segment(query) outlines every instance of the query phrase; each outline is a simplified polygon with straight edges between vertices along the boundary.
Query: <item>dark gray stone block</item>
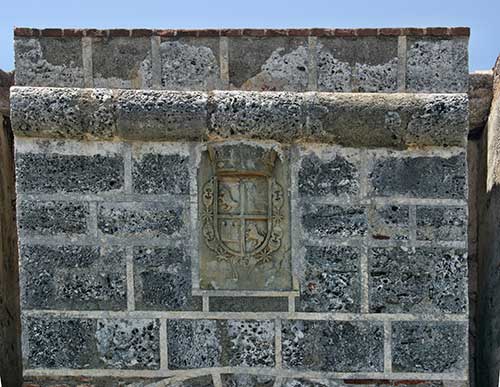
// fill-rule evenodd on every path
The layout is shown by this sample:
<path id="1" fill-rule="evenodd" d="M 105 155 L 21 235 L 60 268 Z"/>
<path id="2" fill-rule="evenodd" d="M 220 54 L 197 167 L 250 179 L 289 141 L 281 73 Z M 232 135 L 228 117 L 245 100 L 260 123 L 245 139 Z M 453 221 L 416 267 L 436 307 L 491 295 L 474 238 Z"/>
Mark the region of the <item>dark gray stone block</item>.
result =
<path id="1" fill-rule="evenodd" d="M 360 254 L 359 249 L 351 247 L 330 247 L 306 246 L 304 277 L 300 279 L 300 297 L 297 310 L 305 312 L 360 312 Z"/>
<path id="2" fill-rule="evenodd" d="M 41 318 L 26 318 L 23 324 L 23 330 L 25 350 L 23 353 L 24 368 L 78 368 L 83 369 L 90 368 L 94 368 L 99 365 L 96 356 L 96 340 L 94 335 L 96 327 L 97 320 L 87 319 Z"/>
<path id="3" fill-rule="evenodd" d="M 275 328 L 273 321 L 241 320 L 229 320 L 222 322 L 226 330 L 226 338 L 225 342 L 227 346 L 223 350 L 227 355 L 228 366 L 247 367 L 273 367 L 275 364 L 275 350 L 274 346 Z"/>
<path id="4" fill-rule="evenodd" d="M 189 158 L 176 154 L 169 155 L 161 154 L 146 154 L 134 159 L 132 172 L 134 191 L 138 193 L 147 194 L 180 194 L 184 195 L 189 194 Z"/>
<path id="5" fill-rule="evenodd" d="M 150 38 L 136 38 L 132 39 L 125 37 L 113 37 L 111 38 L 94 38 L 92 42 L 93 81 L 96 88 L 152 88 L 151 61 L 151 42 Z"/>
<path id="6" fill-rule="evenodd" d="M 110 248 L 106 249 L 90 246 L 59 246 L 25 245 L 20 248 L 21 269 L 22 301 L 23 307 L 29 309 L 59 309 L 82 310 L 126 310 L 126 272 L 124 250 L 117 248 Z"/>
<path id="7" fill-rule="evenodd" d="M 416 234 L 418 240 L 433 241 L 439 240 L 442 241 L 458 241 L 465 242 L 467 233 L 467 209 L 464 207 L 448 207 L 434 206 L 422 207 L 418 206 L 416 210 L 416 215 L 417 227 Z"/>
<path id="8" fill-rule="evenodd" d="M 369 282 L 370 302 L 370 312 L 379 313 L 466 313 L 467 287 L 467 256 L 466 251 L 459 249 L 422 247 L 414 249 L 403 247 L 389 247 L 387 248 L 372 248 L 369 258 L 369 264 L 370 278 Z"/>
<path id="9" fill-rule="evenodd" d="M 360 237 L 366 235 L 367 231 L 367 219 L 364 207 L 357 206 L 353 207 L 345 207 L 334 205 L 322 204 L 318 205 L 306 203 L 303 206 L 302 224 L 306 233 L 311 236 L 317 238 L 339 238 Z"/>
<path id="10" fill-rule="evenodd" d="M 409 237 L 409 210 L 408 206 L 398 205 L 377 205 L 370 208 L 368 212 L 368 215 L 370 223 L 370 234 L 373 239 L 380 240 L 407 240 Z"/>
<path id="11" fill-rule="evenodd" d="M 168 363 L 170 369 L 181 369 L 200 368 L 217 367 L 221 366 L 223 345 L 221 339 L 220 324 L 215 320 L 168 320 L 167 325 L 168 349 Z"/>
<path id="12" fill-rule="evenodd" d="M 320 158 L 313 153 L 303 156 L 298 174 L 298 190 L 300 195 L 309 196 L 321 196 L 330 195 L 339 196 L 344 195 L 353 196 L 358 194 L 359 190 L 359 174 L 358 165 L 351 160 L 337 153 L 334 158 L 326 160 Z"/>
<path id="13" fill-rule="evenodd" d="M 18 227 L 20 231 L 28 232 L 32 234 L 49 235 L 65 234 L 74 235 L 81 235 L 86 233 L 88 229 L 87 220 L 89 213 L 88 203 L 67 202 L 59 201 L 30 201 L 24 200 L 19 203 L 18 210 Z"/>
<path id="14" fill-rule="evenodd" d="M 320 38 L 316 41 L 316 56 L 318 79 L 318 91 L 341 92 L 357 91 L 362 92 L 397 92 L 398 54 L 397 37 L 330 38 Z"/>
<path id="15" fill-rule="evenodd" d="M 104 234 L 123 237 L 130 236 L 138 236 L 155 237 L 172 235 L 179 232 L 183 227 L 183 208 L 171 204 L 159 202 L 149 202 L 145 203 L 133 202 L 126 202 L 122 203 L 103 203 L 98 206 L 98 228 Z"/>
<path id="16" fill-rule="evenodd" d="M 448 39 L 425 37 L 427 38 L 415 37 L 408 37 L 407 46 L 407 74 L 406 79 L 408 91 L 413 92 L 444 93 L 463 93 L 467 92 L 468 86 L 468 38 L 452 38 Z"/>
<path id="17" fill-rule="evenodd" d="M 222 384 L 223 387 L 274 387 L 275 378 L 272 376 L 260 375 L 238 374 L 221 374 Z"/>
<path id="18" fill-rule="evenodd" d="M 467 333 L 467 323 L 443 322 L 397 322 L 392 324 L 392 339 L 393 371 L 398 372 L 430 372 L 434 373 L 464 371 L 467 365 L 466 345 Z"/>
<path id="19" fill-rule="evenodd" d="M 229 80 L 232 88 L 236 88 L 244 90 L 271 91 L 306 91 L 308 86 L 309 74 L 308 42 L 306 37 L 268 37 L 264 38 L 254 37 L 230 37 L 228 46 L 229 50 Z"/>
<path id="20" fill-rule="evenodd" d="M 175 387 L 214 387 L 212 375 L 205 375 L 205 376 L 201 376 L 181 381 L 177 383 L 173 383 L 172 386 Z"/>
<path id="21" fill-rule="evenodd" d="M 95 155 L 91 156 L 73 155 L 47 154 L 19 153 L 16 156 L 16 170 L 17 188 L 19 192 L 48 193 L 95 193 L 119 190 L 123 187 L 124 174 L 123 159 L 121 155 Z"/>
<path id="22" fill-rule="evenodd" d="M 377 159 L 368 176 L 372 186 L 372 196 L 402 196 L 422 198 L 466 199 L 466 167 L 465 154 L 446 157 L 432 156 L 406 157 L 385 157 Z"/>
<path id="23" fill-rule="evenodd" d="M 209 311 L 214 312 L 267 312 L 288 312 L 288 298 L 282 297 L 233 297 L 223 296 L 221 297 L 210 297 Z"/>
<path id="24" fill-rule="evenodd" d="M 135 304 L 137 310 L 201 310 L 201 297 L 195 297 L 191 296 L 192 285 L 191 280 L 191 262 L 190 258 L 182 248 L 160 248 L 134 247 L 134 268 Z"/>
<path id="25" fill-rule="evenodd" d="M 159 369 L 160 365 L 159 332 L 159 322 L 155 320 L 140 319 L 134 320 L 102 319 L 97 321 L 97 327 L 95 335 L 97 348 L 97 355 L 103 364 L 104 368 L 125 369 Z"/>
<path id="26" fill-rule="evenodd" d="M 383 348 L 384 332 L 382 324 L 378 322 L 355 322 L 295 320 L 297 321 L 284 321 L 282 333 L 283 365 L 288 369 L 335 372 L 383 372 Z"/>

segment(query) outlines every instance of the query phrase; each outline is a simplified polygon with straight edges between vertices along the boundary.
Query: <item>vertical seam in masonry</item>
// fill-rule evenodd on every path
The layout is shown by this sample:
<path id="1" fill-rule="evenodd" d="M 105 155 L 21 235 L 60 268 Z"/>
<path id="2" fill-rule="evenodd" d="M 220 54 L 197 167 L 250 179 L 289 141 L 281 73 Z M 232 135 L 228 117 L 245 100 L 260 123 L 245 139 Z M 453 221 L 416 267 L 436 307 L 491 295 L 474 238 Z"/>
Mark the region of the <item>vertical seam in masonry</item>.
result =
<path id="1" fill-rule="evenodd" d="M 410 246 L 415 247 L 417 244 L 417 240 L 416 231 L 417 227 L 416 216 L 416 205 L 410 205 L 409 208 L 409 240 Z"/>
<path id="2" fill-rule="evenodd" d="M 152 79 L 152 88 L 157 89 L 161 89 L 161 61 L 160 50 L 161 38 L 158 36 L 151 36 L 151 57 Z"/>
<path id="3" fill-rule="evenodd" d="M 361 278 L 360 282 L 361 292 L 361 313 L 369 313 L 369 278 L 368 259 L 370 239 L 368 209 L 369 211 L 369 206 L 364 204 L 364 208 L 367 224 L 367 231 L 361 246 L 360 259 L 360 267 L 359 271 Z M 367 197 L 368 185 L 367 167 L 368 168 L 367 152 L 360 152 L 360 164 L 359 168 L 360 172 L 359 180 L 360 178 L 359 199 L 361 200 Z"/>
<path id="4" fill-rule="evenodd" d="M 308 39 L 308 73 L 309 77 L 308 82 L 308 91 L 317 91 L 317 72 L 316 53 L 317 37 L 311 35 Z"/>
<path id="5" fill-rule="evenodd" d="M 220 70 L 220 74 L 221 80 L 223 84 L 223 88 L 229 89 L 229 54 L 228 41 L 228 37 L 220 37 L 219 44 L 219 52 Z"/>
<path id="6" fill-rule="evenodd" d="M 84 87 L 89 88 L 94 87 L 93 76 L 93 70 L 92 47 L 92 38 L 88 37 L 82 37 L 82 55 L 83 69 L 84 83 Z"/>
<path id="7" fill-rule="evenodd" d="M 202 298 L 202 311 L 205 312 L 209 312 L 209 296 L 207 295 L 203 295 Z"/>
<path id="8" fill-rule="evenodd" d="M 211 374 L 212 376 L 213 383 L 214 387 L 223 387 L 223 386 L 220 373 L 217 373 L 215 372 Z"/>
<path id="9" fill-rule="evenodd" d="M 384 372 L 387 373 L 391 373 L 392 371 L 392 345 L 391 340 L 392 330 L 392 326 L 391 321 L 384 321 Z"/>
<path id="10" fill-rule="evenodd" d="M 165 319 L 160 319 L 160 332 L 159 336 L 160 344 L 159 346 L 160 350 L 160 369 L 163 370 L 168 370 L 168 356 L 167 333 L 167 320 Z"/>
<path id="11" fill-rule="evenodd" d="M 398 36 L 398 76 L 397 81 L 398 83 L 397 88 L 398 92 L 406 92 L 406 83 L 407 61 L 407 36 Z"/>
<path id="12" fill-rule="evenodd" d="M 135 291 L 134 287 L 133 252 L 133 247 L 126 247 L 126 269 L 127 291 L 127 311 L 135 311 Z"/>
<path id="13" fill-rule="evenodd" d="M 282 332 L 282 327 L 281 320 L 276 318 L 275 323 L 275 368 L 277 369 L 281 369 L 282 367 L 282 335 L 281 330 Z"/>
<path id="14" fill-rule="evenodd" d="M 133 193 L 132 170 L 132 153 L 131 146 L 128 144 L 124 144 L 123 152 L 124 168 L 124 187 L 125 193 Z"/>

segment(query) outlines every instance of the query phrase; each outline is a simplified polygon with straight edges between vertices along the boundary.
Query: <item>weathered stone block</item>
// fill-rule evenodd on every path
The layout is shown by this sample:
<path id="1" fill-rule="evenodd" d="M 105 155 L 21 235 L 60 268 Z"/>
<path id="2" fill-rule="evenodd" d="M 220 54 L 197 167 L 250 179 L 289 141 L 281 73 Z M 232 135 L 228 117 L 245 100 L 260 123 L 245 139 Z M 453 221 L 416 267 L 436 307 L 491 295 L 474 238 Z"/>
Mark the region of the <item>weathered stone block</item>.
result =
<path id="1" fill-rule="evenodd" d="M 18 206 L 18 230 L 32 234 L 49 235 L 65 234 L 72 235 L 81 235 L 87 233 L 88 229 L 87 221 L 89 214 L 89 208 L 88 203 L 71 202 L 61 201 L 34 201 L 22 200 Z"/>
<path id="2" fill-rule="evenodd" d="M 134 250 L 134 266 L 135 304 L 136 310 L 201 310 L 201 297 L 191 297 L 192 284 L 191 281 L 191 261 L 185 250 L 181 248 L 159 248 L 137 247 Z"/>
<path id="3" fill-rule="evenodd" d="M 185 195 L 189 194 L 189 158 L 180 154 L 169 154 L 147 153 L 134 157 L 132 171 L 134 192 L 145 194 L 178 194 Z"/>
<path id="4" fill-rule="evenodd" d="M 279 141 L 288 142 L 301 136 L 302 131 L 306 124 L 306 112 L 304 108 L 304 94 L 282 93 L 234 92 L 214 92 L 209 103 L 216 108 L 210 116 L 210 126 L 209 131 L 210 135 L 219 136 L 225 138 L 243 135 L 248 138 L 272 139 Z"/>
<path id="5" fill-rule="evenodd" d="M 324 38 L 318 38 L 316 46 L 316 56 L 318 79 L 318 90 L 322 91 L 343 92 L 355 91 L 366 92 L 397 92 L 398 58 L 397 37 L 330 38 Z"/>
<path id="6" fill-rule="evenodd" d="M 25 245 L 20 248 L 21 265 L 22 301 L 23 307 L 27 309 L 60 309 L 83 310 L 126 310 L 126 273 L 124 251 L 118 248 L 110 248 L 106 249 L 92 246 L 59 246 Z"/>
<path id="7" fill-rule="evenodd" d="M 120 88 L 125 89 L 152 88 L 151 59 L 151 42 L 149 38 L 137 38 L 131 39 L 127 37 L 114 37 L 112 38 L 93 38 L 92 45 L 93 82 L 95 88 Z"/>
<path id="8" fill-rule="evenodd" d="M 28 318 L 23 321 L 23 344 L 24 346 L 23 357 L 24 368 L 77 368 L 81 369 L 98 367 L 98 360 L 95 355 L 96 349 L 95 333 L 97 320 L 87 319 L 43 318 Z"/>
<path id="9" fill-rule="evenodd" d="M 16 85 L 23 86 L 79 87 L 84 87 L 82 48 L 80 39 L 62 38 L 46 38 L 42 37 L 37 39 L 29 38 L 15 38 L 14 42 L 15 46 L 15 60 L 16 64 L 15 81 Z"/>
<path id="10" fill-rule="evenodd" d="M 97 321 L 97 327 L 95 335 L 97 350 L 97 354 L 104 368 L 125 369 L 159 369 L 160 364 L 159 333 L 159 324 L 157 320 L 140 319 L 136 320 L 101 319 Z"/>
<path id="11" fill-rule="evenodd" d="M 413 155 L 408 154 L 404 155 L 390 154 L 386 157 L 377 157 L 369 174 L 369 180 L 371 184 L 371 194 L 375 196 L 400 196 L 422 198 L 465 199 L 467 194 L 466 181 L 466 162 L 464 153 L 452 155 Z"/>
<path id="12" fill-rule="evenodd" d="M 402 205 L 375 205 L 369 208 L 368 215 L 370 223 L 370 234 L 373 239 L 382 240 L 386 240 L 390 239 L 395 240 L 408 240 L 409 234 L 409 207 Z"/>
<path id="13" fill-rule="evenodd" d="M 370 278 L 369 282 L 370 302 L 370 311 L 377 313 L 466 313 L 467 297 L 467 256 L 466 251 L 459 249 L 422 247 L 418 248 L 396 247 L 372 248 L 369 258 L 369 264 Z"/>
<path id="14" fill-rule="evenodd" d="M 325 204 L 321 204 L 303 203 L 302 225 L 307 236 L 315 238 L 345 238 L 366 236 L 367 231 L 367 218 L 364 206 L 353 206 L 351 207 Z"/>
<path id="15" fill-rule="evenodd" d="M 161 87 L 170 90 L 212 90 L 223 89 L 224 85 L 221 79 L 220 64 L 219 39 L 205 37 L 201 38 L 187 37 L 170 38 L 162 39 L 159 49 L 160 56 L 161 76 Z"/>
<path id="16" fill-rule="evenodd" d="M 295 320 L 297 321 L 284 321 L 282 333 L 283 361 L 284 367 L 302 370 L 339 372 L 383 372 L 383 342 L 384 332 L 382 324 L 377 322 L 356 322 Z"/>
<path id="17" fill-rule="evenodd" d="M 240 297 L 218 296 L 216 297 L 210 297 L 209 302 L 209 310 L 212 312 L 288 312 L 288 298 L 282 297 Z"/>
<path id="18" fill-rule="evenodd" d="M 168 363 L 170 369 L 185 369 L 215 367 L 221 366 L 222 362 L 222 343 L 220 339 L 221 332 L 216 320 L 168 320 L 167 325 L 168 349 Z"/>
<path id="19" fill-rule="evenodd" d="M 98 212 L 97 216 L 98 228 L 103 234 L 122 237 L 133 236 L 151 237 L 152 238 L 177 234 L 181 231 L 184 225 L 183 215 L 185 210 L 179 205 L 161 202 L 125 202 L 119 203 L 103 203 L 98 205 Z"/>
<path id="20" fill-rule="evenodd" d="M 226 342 L 230 344 L 222 350 L 227 353 L 227 365 L 238 367 L 273 367 L 275 364 L 275 351 L 274 344 L 275 330 L 273 321 L 241 320 L 228 320 L 223 322 L 223 325 L 226 330 Z"/>
<path id="21" fill-rule="evenodd" d="M 269 37 L 265 38 L 251 37 L 229 37 L 228 41 L 229 55 L 229 79 L 231 88 L 236 88 L 244 90 L 273 91 L 307 91 L 309 78 L 309 62 L 308 43 L 306 37 Z"/>
<path id="22" fill-rule="evenodd" d="M 298 174 L 298 191 L 300 195 L 305 196 L 356 196 L 359 191 L 359 162 L 353 154 L 346 154 L 334 151 L 332 155 L 320 157 L 314 153 L 304 155 L 300 163 L 300 168 Z"/>
<path id="23" fill-rule="evenodd" d="M 214 387 L 213 381 L 213 377 L 210 375 L 204 375 L 206 376 L 202 376 L 191 378 L 177 382 L 176 382 L 169 384 L 173 387 Z"/>
<path id="24" fill-rule="evenodd" d="M 392 337 L 393 371 L 398 372 L 460 372 L 465 371 L 467 364 L 466 346 L 467 334 L 467 323 L 441 322 L 398 322 L 392 324 Z"/>
<path id="25" fill-rule="evenodd" d="M 434 38 L 408 37 L 407 46 L 407 71 L 406 82 L 408 91 L 417 92 L 466 93 L 468 88 L 468 38 L 454 38 L 450 39 Z"/>
<path id="26" fill-rule="evenodd" d="M 241 374 L 221 374 L 222 384 L 223 387 L 273 387 L 275 380 L 274 376 L 257 375 Z"/>
<path id="27" fill-rule="evenodd" d="M 118 136 L 128 140 L 168 140 L 183 139 L 187 141 L 192 140 L 200 140 L 206 136 L 207 118 L 207 98 L 206 94 L 195 92 L 185 92 L 146 90 L 137 91 L 123 90 L 115 93 L 116 113 L 116 123 L 118 130 Z"/>
<path id="28" fill-rule="evenodd" d="M 16 153 L 16 174 L 17 188 L 19 192 L 34 193 L 95 193 L 119 190 L 123 187 L 124 179 L 124 172 L 123 159 L 121 155 L 112 155 L 98 154 L 90 156 L 34 153 Z"/>
<path id="29" fill-rule="evenodd" d="M 361 287 L 360 260 L 360 252 L 358 248 L 328 246 L 330 247 L 307 246 L 304 260 L 305 272 L 300 281 L 300 297 L 297 310 L 307 312 L 360 312 L 360 291 Z"/>
<path id="30" fill-rule="evenodd" d="M 467 209 L 463 207 L 452 207 L 430 206 L 426 207 L 418 206 L 416 210 L 416 215 L 417 227 L 416 234 L 418 240 L 434 241 L 438 240 L 443 241 L 456 241 L 465 242 L 467 233 Z"/>

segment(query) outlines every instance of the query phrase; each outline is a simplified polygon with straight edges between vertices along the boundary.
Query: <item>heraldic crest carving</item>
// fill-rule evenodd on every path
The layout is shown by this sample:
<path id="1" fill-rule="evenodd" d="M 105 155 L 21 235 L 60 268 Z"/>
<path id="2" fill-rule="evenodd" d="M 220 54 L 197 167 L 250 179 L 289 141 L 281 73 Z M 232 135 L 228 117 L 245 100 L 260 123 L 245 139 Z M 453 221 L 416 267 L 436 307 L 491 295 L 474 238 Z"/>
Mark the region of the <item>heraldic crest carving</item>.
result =
<path id="1" fill-rule="evenodd" d="M 279 271 L 289 272 L 289 268 L 284 268 L 285 255 L 289 255 L 288 238 L 284 236 L 288 228 L 288 215 L 289 207 L 283 185 L 284 170 L 276 150 L 245 143 L 211 144 L 207 147 L 207 166 L 202 183 L 199 203 L 200 209 L 200 221 L 202 245 L 202 260 L 209 255 L 212 268 L 220 272 L 208 281 L 202 281 L 208 288 L 239 288 L 246 283 L 245 288 L 267 288 L 264 278 L 260 281 L 256 278 L 252 279 L 243 277 L 259 275 L 261 267 L 272 272 Z M 221 270 L 226 272 L 221 285 Z M 203 280 L 204 274 L 209 274 L 202 271 L 201 276 Z M 261 287 L 256 284 L 262 282 Z"/>

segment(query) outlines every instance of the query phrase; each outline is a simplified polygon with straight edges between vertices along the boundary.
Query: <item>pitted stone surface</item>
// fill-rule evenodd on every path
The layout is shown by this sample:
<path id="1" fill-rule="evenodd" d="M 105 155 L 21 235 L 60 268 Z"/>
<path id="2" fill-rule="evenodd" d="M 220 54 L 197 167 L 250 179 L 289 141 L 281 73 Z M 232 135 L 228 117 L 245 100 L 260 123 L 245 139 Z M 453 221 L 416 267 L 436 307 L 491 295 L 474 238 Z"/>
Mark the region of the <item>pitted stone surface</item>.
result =
<path id="1" fill-rule="evenodd" d="M 357 195 L 359 191 L 359 167 L 357 161 L 345 156 L 341 154 L 337 154 L 331 159 L 321 159 L 315 154 L 308 154 L 302 158 L 298 176 L 298 190 L 300 195 L 309 196 L 322 196 L 329 195 L 338 196 L 347 195 L 345 196 Z"/>
<path id="2" fill-rule="evenodd" d="M 275 378 L 271 376 L 260 375 L 238 374 L 221 374 L 222 383 L 222 387 L 274 387 Z"/>
<path id="3" fill-rule="evenodd" d="M 136 310 L 201 310 L 201 299 L 198 297 L 191 297 L 191 290 L 192 286 L 191 277 L 191 261 L 185 250 L 181 248 L 160 248 L 134 247 L 134 266 L 135 304 Z"/>
<path id="4" fill-rule="evenodd" d="M 464 38 L 445 39 L 429 38 L 408 37 L 407 60 L 407 90 L 414 92 L 431 92 L 460 93 L 467 92 L 468 88 L 468 55 L 467 51 L 468 39 Z"/>
<path id="5" fill-rule="evenodd" d="M 228 365 L 242 367 L 273 367 L 275 363 L 274 332 L 274 321 L 259 321 L 229 320 L 223 324 L 226 325 L 227 333 L 228 347 L 223 349 L 228 351 Z"/>
<path id="6" fill-rule="evenodd" d="M 143 38 L 131 39 L 124 37 L 114 37 L 112 38 L 94 38 L 92 41 L 92 56 L 93 78 L 94 87 L 99 88 L 152 88 L 151 61 L 151 43 L 149 38 Z"/>
<path id="7" fill-rule="evenodd" d="M 298 305 L 298 310 L 304 312 L 360 312 L 360 252 L 358 248 L 329 246 L 331 247 L 306 246 L 305 263 L 305 272 L 300 282 L 300 289 L 301 293 Z"/>
<path id="8" fill-rule="evenodd" d="M 209 310 L 215 312 L 274 312 L 279 311 L 284 312 L 288 312 L 288 298 L 282 297 L 256 297 L 218 296 L 216 297 L 210 297 Z"/>
<path id="9" fill-rule="evenodd" d="M 451 322 L 445 323 L 405 322 L 397 322 L 392 325 L 393 332 L 392 334 L 393 368 L 395 372 L 447 372 L 464 371 L 467 363 L 466 346 L 466 337 L 467 325 L 463 323 L 455 323 Z"/>
<path id="10" fill-rule="evenodd" d="M 409 236 L 409 207 L 404 205 L 375 205 L 369 208 L 368 213 L 370 224 L 369 230 L 372 238 L 379 240 L 386 240 L 390 239 L 395 240 L 408 240 Z"/>
<path id="11" fill-rule="evenodd" d="M 16 85 L 23 86 L 81 87 L 84 87 L 83 65 L 81 39 L 51 38 L 40 38 L 36 39 L 28 38 L 17 38 L 14 40 L 15 48 L 15 60 L 16 64 L 15 81 Z"/>
<path id="12" fill-rule="evenodd" d="M 125 202 L 117 203 L 104 203 L 98 205 L 98 229 L 104 234 L 123 237 L 132 236 L 158 237 L 172 235 L 180 232 L 183 226 L 183 208 L 176 205 L 160 202 L 149 202 L 145 203 Z"/>
<path id="13" fill-rule="evenodd" d="M 399 196 L 429 198 L 466 199 L 466 166 L 465 153 L 446 157 L 442 156 L 394 157 L 395 154 L 375 160 L 373 167 L 369 173 L 369 178 L 372 188 L 372 194 L 376 196 Z"/>
<path id="14" fill-rule="evenodd" d="M 94 336 L 97 320 L 88 319 L 42 318 L 28 318 L 23 321 L 25 351 L 23 355 L 24 368 L 79 368 L 81 369 L 98 367 L 98 361 L 95 356 L 95 349 L 96 341 Z"/>
<path id="15" fill-rule="evenodd" d="M 170 320 L 167 322 L 169 365 L 169 369 L 182 369 L 199 368 L 216 367 L 221 366 L 222 361 L 221 357 L 223 348 L 220 339 L 220 328 L 216 320 Z"/>
<path id="16" fill-rule="evenodd" d="M 48 154 L 18 153 L 16 157 L 16 170 L 17 188 L 19 192 L 34 193 L 93 193 L 115 191 L 120 190 L 124 183 L 124 172 L 123 159 L 121 155 L 102 155 L 98 154 L 92 156 Z"/>
<path id="17" fill-rule="evenodd" d="M 366 235 L 367 231 L 367 220 L 365 208 L 361 206 L 348 207 L 335 205 L 304 203 L 303 206 L 302 225 L 307 235 L 314 238 L 339 238 L 360 237 Z"/>
<path id="18" fill-rule="evenodd" d="M 383 327 L 381 323 L 375 322 L 354 322 L 297 320 L 295 321 L 284 321 L 282 333 L 283 359 L 284 367 L 289 369 L 338 372 L 378 372 L 383 371 Z"/>
<path id="19" fill-rule="evenodd" d="M 63 234 L 76 235 L 85 234 L 88 230 L 87 219 L 89 215 L 89 210 L 88 203 L 69 202 L 61 201 L 32 201 L 22 200 L 18 206 L 18 226 L 19 230 L 30 234 L 51 235 Z"/>
<path id="20" fill-rule="evenodd" d="M 101 248 L 90 246 L 59 246 L 25 245 L 20 248 L 21 265 L 22 299 L 24 308 L 33 309 L 109 310 L 126 310 L 126 286 L 125 255 L 124 250 L 117 248 Z"/>
<path id="21" fill-rule="evenodd" d="M 207 98 L 206 94 L 194 92 L 159 91 L 155 90 L 143 91 L 122 90 L 115 93 L 117 136 L 130 140 L 170 140 L 181 139 L 190 140 L 201 139 L 206 134 L 207 108 Z"/>
<path id="22" fill-rule="evenodd" d="M 306 91 L 309 79 L 309 67 L 307 37 L 281 37 L 261 38 L 235 37 L 228 39 L 229 59 L 229 80 L 232 88 L 238 88 L 244 90 L 273 91 Z"/>
<path id="23" fill-rule="evenodd" d="M 435 241 L 433 240 L 450 241 L 465 241 L 467 233 L 467 208 L 461 207 L 427 206 L 429 207 L 418 206 L 416 210 L 416 216 L 417 226 L 416 235 L 418 240 Z"/>
<path id="24" fill-rule="evenodd" d="M 161 87 L 165 89 L 174 90 L 204 90 L 223 89 L 223 84 L 221 80 L 219 58 L 219 40 L 216 38 L 202 38 L 180 37 L 181 38 L 166 39 L 162 40 L 159 49 L 160 55 L 161 77 Z"/>
<path id="25" fill-rule="evenodd" d="M 157 320 L 149 320 L 145 319 L 135 320 L 119 320 L 103 319 L 97 321 L 96 337 L 97 353 L 105 368 L 124 369 L 158 369 L 160 364 L 159 337 L 159 324 Z"/>
<path id="26" fill-rule="evenodd" d="M 134 192 L 145 194 L 162 194 L 166 193 L 173 194 L 180 194 L 184 195 L 189 194 L 189 158 L 178 154 L 160 154 L 148 153 L 134 159 L 132 172 Z"/>
<path id="27" fill-rule="evenodd" d="M 288 142 L 300 136 L 306 124 L 306 113 L 303 106 L 304 102 L 304 96 L 296 93 L 273 93 L 241 92 L 214 92 L 209 105 L 214 106 L 214 110 L 210 117 L 210 135 L 226 138 L 234 136 L 243 136 L 251 138 L 262 138 Z"/>
<path id="28" fill-rule="evenodd" d="M 387 248 L 372 248 L 369 257 L 369 264 L 370 278 L 369 282 L 370 302 L 370 311 L 376 313 L 465 313 L 467 302 L 467 253 L 461 249 L 430 247 L 411 248 L 403 247 L 389 247 Z"/>

